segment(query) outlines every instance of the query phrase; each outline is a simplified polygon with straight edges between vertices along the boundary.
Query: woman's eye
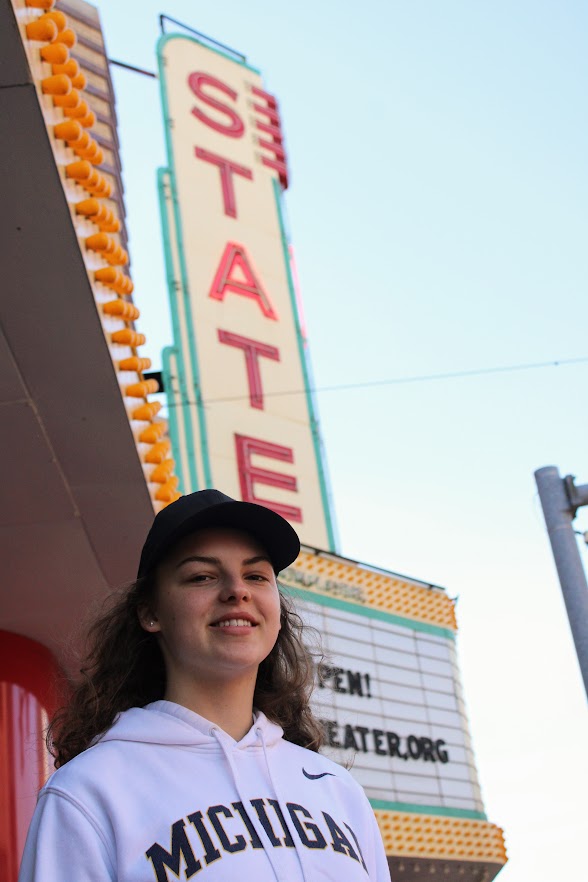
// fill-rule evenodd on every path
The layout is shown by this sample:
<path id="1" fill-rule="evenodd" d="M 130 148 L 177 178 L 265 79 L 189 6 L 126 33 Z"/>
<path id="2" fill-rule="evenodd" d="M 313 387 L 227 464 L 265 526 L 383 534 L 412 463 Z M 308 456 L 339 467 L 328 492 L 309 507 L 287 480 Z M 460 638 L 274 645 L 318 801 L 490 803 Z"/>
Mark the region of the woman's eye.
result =
<path id="1" fill-rule="evenodd" d="M 190 574 L 186 577 L 186 581 L 200 583 L 208 581 L 212 577 L 208 574 L 196 573 L 192 573 L 194 574 Z"/>

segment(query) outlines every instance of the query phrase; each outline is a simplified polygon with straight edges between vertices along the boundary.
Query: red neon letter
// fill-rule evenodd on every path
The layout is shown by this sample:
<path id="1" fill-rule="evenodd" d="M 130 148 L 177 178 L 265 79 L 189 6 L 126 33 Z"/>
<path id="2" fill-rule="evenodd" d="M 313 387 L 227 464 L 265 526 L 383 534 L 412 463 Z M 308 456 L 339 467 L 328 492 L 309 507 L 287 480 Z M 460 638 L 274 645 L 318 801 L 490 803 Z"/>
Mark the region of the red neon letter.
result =
<path id="1" fill-rule="evenodd" d="M 206 104 L 228 117 L 229 123 L 219 122 L 207 115 L 196 106 L 192 108 L 192 113 L 202 122 L 222 134 L 235 138 L 241 137 L 244 132 L 244 124 L 239 114 L 226 104 L 207 94 L 203 91 L 203 87 L 208 85 L 217 89 L 233 101 L 237 99 L 237 92 L 215 77 L 201 72 L 193 72 L 188 78 L 189 87 L 198 98 Z"/>
<path id="2" fill-rule="evenodd" d="M 252 171 L 225 158 L 195 146 L 195 153 L 198 158 L 218 166 L 220 173 L 223 197 L 225 215 L 235 218 L 237 217 L 236 201 L 232 177 L 232 173 L 238 174 L 251 181 L 253 177 Z"/>
<path id="3" fill-rule="evenodd" d="M 242 499 L 245 501 L 263 505 L 290 521 L 302 523 L 302 512 L 300 508 L 273 501 L 257 498 L 254 491 L 254 483 L 259 483 L 297 492 L 297 481 L 295 477 L 273 471 L 260 468 L 252 465 L 251 460 L 252 455 L 259 455 L 289 463 L 294 463 L 293 449 L 271 443 L 263 440 L 235 434 L 238 467 Z"/>
<path id="4" fill-rule="evenodd" d="M 211 298 L 223 301 L 226 290 L 255 299 L 265 317 L 275 320 L 279 319 L 268 297 L 255 275 L 246 251 L 245 246 L 230 242 L 226 246 L 209 293 Z M 234 269 L 239 269 L 242 279 L 234 278 L 231 275 Z"/>
<path id="5" fill-rule="evenodd" d="M 263 396 L 263 390 L 259 365 L 259 356 L 264 356 L 276 361 L 280 361 L 279 349 L 276 347 L 220 329 L 218 329 L 218 339 L 222 343 L 240 348 L 244 351 L 248 381 L 250 402 L 251 407 L 262 410 L 264 409 Z"/>

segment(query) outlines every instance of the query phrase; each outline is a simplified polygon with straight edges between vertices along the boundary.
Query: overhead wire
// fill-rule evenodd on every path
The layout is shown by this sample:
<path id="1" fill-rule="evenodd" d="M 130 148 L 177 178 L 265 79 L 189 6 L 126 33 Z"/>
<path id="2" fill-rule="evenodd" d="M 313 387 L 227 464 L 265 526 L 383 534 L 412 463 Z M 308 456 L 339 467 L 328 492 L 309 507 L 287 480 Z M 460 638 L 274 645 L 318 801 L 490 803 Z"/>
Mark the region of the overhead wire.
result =
<path id="1" fill-rule="evenodd" d="M 271 392 L 264 392 L 264 398 L 345 391 L 374 388 L 388 386 L 438 381 L 496 374 L 517 372 L 588 363 L 588 356 L 540 362 L 526 363 L 425 374 L 421 374 L 350 383 L 346 383 Z M 204 405 L 235 402 L 248 399 L 249 395 L 239 395 L 202 399 Z M 193 401 L 183 401 L 181 402 L 168 402 L 170 407 L 197 403 Z"/>

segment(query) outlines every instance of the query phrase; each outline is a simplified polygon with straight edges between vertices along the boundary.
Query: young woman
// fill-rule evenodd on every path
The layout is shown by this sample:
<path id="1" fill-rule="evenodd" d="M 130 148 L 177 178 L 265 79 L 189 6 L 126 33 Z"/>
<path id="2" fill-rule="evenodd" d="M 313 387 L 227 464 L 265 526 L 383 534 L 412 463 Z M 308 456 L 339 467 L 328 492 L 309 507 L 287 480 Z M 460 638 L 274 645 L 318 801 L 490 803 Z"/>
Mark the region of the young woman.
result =
<path id="1" fill-rule="evenodd" d="M 282 517 L 261 506 L 236 501 L 215 490 L 205 490 L 181 498 L 157 514 L 142 551 L 137 581 L 92 628 L 89 660 L 69 706 L 54 720 L 50 731 L 57 769 L 41 792 L 25 848 L 19 882 L 165 882 L 201 875 L 203 881 L 240 880 L 295 882 L 389 880 L 389 871 L 375 817 L 362 790 L 346 770 L 317 753 L 322 734 L 309 706 L 313 674 L 312 657 L 302 642 L 302 623 L 277 585 L 276 574 L 295 560 L 301 548 L 296 533 Z"/>

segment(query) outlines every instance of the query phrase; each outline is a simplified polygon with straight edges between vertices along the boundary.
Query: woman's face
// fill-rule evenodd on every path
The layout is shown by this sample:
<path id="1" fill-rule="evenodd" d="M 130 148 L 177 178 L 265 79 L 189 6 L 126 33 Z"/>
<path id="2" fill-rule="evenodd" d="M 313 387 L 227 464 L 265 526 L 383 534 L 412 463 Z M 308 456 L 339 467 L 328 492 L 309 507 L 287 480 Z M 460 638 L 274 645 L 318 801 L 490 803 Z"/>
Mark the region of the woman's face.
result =
<path id="1" fill-rule="evenodd" d="M 157 588 L 153 607 L 141 613 L 141 626 L 153 633 L 158 633 L 167 673 L 168 689 L 197 679 L 201 683 L 221 683 L 231 679 L 255 680 L 260 662 L 268 656 L 276 641 L 280 627 L 280 601 L 275 574 L 267 553 L 255 538 L 238 530 L 226 528 L 208 528 L 183 539 L 159 567 L 157 573 Z"/>

